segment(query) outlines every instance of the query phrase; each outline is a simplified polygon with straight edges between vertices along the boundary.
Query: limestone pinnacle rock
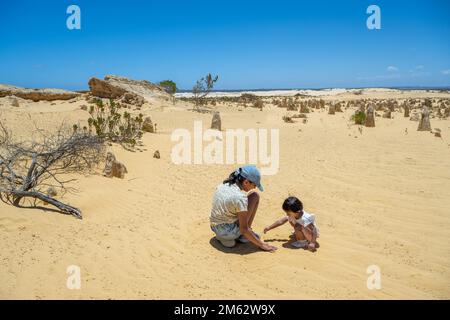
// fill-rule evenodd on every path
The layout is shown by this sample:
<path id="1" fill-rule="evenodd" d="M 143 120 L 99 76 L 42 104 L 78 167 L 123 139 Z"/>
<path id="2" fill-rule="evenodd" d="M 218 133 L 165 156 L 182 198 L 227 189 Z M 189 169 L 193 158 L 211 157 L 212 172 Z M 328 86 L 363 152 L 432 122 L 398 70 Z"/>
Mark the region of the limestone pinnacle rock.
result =
<path id="1" fill-rule="evenodd" d="M 81 93 L 60 89 L 32 89 L 24 88 L 8 85 L 0 84 L 0 97 L 13 96 L 19 97 L 25 99 L 31 100 L 36 102 L 39 101 L 68 100 L 75 98 L 81 95 Z"/>

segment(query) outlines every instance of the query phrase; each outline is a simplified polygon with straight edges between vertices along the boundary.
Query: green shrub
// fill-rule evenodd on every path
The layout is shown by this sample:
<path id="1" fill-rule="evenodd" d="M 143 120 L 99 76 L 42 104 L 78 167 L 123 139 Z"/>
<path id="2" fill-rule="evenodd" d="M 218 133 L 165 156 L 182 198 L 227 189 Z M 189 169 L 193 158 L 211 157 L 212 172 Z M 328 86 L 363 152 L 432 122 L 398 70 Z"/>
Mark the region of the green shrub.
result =
<path id="1" fill-rule="evenodd" d="M 160 82 L 159 81 L 158 85 L 164 88 L 165 91 L 170 94 L 175 94 L 177 91 L 177 87 L 176 83 L 171 80 L 165 80 Z"/>
<path id="2" fill-rule="evenodd" d="M 355 124 L 357 124 L 361 125 L 365 123 L 366 114 L 364 112 L 360 111 L 356 111 L 354 115 L 351 116 L 350 120 L 355 122 Z"/>
<path id="3" fill-rule="evenodd" d="M 109 103 L 105 105 L 101 99 L 96 99 L 93 105 L 90 106 L 89 112 L 90 116 L 88 122 L 89 130 L 94 129 L 97 136 L 106 141 L 115 142 L 124 145 L 134 147 L 141 138 L 143 134 L 142 126 L 143 124 L 143 115 L 141 114 L 134 116 L 127 111 L 121 112 L 122 106 L 110 98 Z"/>

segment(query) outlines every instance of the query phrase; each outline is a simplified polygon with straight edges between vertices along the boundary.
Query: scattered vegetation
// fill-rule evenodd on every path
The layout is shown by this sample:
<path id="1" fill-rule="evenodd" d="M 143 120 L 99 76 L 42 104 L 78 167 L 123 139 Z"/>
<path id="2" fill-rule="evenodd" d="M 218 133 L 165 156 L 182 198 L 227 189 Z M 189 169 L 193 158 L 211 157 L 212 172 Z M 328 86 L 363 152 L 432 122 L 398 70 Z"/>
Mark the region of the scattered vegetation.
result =
<path id="1" fill-rule="evenodd" d="M 251 103 L 257 101 L 259 99 L 256 95 L 248 93 L 242 93 L 240 97 L 240 102 L 245 103 Z"/>
<path id="2" fill-rule="evenodd" d="M 359 110 L 355 112 L 356 113 L 352 115 L 350 119 L 352 122 L 353 120 L 355 124 L 363 125 L 365 123 L 366 115 L 365 113 Z"/>
<path id="3" fill-rule="evenodd" d="M 254 101 L 253 106 L 255 108 L 257 108 L 261 110 L 263 109 L 264 105 L 263 101 L 260 99 L 258 99 Z"/>
<path id="4" fill-rule="evenodd" d="M 140 140 L 143 134 L 142 125 L 143 127 L 143 115 L 141 114 L 134 116 L 127 111 L 121 112 L 122 106 L 110 98 L 109 103 L 105 105 L 101 99 L 95 99 L 94 104 L 90 106 L 89 112 L 90 118 L 88 119 L 89 131 L 95 130 L 97 136 L 104 141 L 108 141 L 118 143 L 124 146 L 133 148 Z M 77 125 L 73 125 L 75 133 L 78 129 Z"/>

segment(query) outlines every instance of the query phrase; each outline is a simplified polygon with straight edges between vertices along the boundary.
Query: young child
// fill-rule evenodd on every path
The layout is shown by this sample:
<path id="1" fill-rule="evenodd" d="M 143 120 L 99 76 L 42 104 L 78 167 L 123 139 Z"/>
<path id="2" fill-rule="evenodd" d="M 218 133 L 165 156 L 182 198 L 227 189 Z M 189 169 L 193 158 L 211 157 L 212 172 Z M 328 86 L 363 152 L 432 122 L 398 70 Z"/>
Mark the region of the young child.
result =
<path id="1" fill-rule="evenodd" d="M 289 197 L 283 202 L 282 209 L 286 212 L 286 216 L 279 219 L 269 226 L 264 229 L 264 233 L 266 233 L 270 230 L 280 226 L 289 221 L 293 228 L 296 241 L 290 244 L 297 248 L 305 248 L 311 251 L 314 251 L 320 246 L 316 240 L 319 235 L 319 231 L 315 221 L 315 215 L 304 211 L 302 202 L 297 197 Z"/>

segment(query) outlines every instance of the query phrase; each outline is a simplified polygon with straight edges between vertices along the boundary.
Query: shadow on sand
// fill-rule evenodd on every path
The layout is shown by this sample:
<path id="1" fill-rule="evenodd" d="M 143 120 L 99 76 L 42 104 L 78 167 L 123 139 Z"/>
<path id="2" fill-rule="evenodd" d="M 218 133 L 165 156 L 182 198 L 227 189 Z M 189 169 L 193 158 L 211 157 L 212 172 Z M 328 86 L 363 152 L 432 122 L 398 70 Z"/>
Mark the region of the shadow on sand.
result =
<path id="1" fill-rule="evenodd" d="M 292 246 L 292 242 L 296 241 L 296 239 L 294 235 L 290 235 L 289 238 L 290 239 L 268 239 L 264 241 L 267 242 L 284 242 L 282 245 L 283 248 L 291 249 L 296 250 L 303 250 L 313 252 L 317 252 L 315 251 L 311 251 L 306 248 L 300 248 Z M 317 250 L 320 246 L 319 243 L 317 243 Z"/>
<path id="2" fill-rule="evenodd" d="M 235 254 L 244 255 L 249 254 L 260 251 L 261 250 L 251 243 L 241 243 L 237 241 L 237 243 L 235 247 L 231 248 L 224 247 L 215 237 L 210 238 L 210 242 L 211 246 L 220 251 L 229 254 Z"/>
<path id="3" fill-rule="evenodd" d="M 232 248 L 228 248 L 222 245 L 214 236 L 210 240 L 211 246 L 220 251 L 226 253 L 245 255 L 259 251 L 261 250 L 251 243 L 241 243 L 237 241 L 236 246 Z M 305 248 L 300 248 L 294 247 L 290 244 L 296 239 L 291 236 L 290 239 L 266 239 L 263 241 L 268 243 L 275 242 L 283 242 L 281 247 L 288 249 L 310 251 Z"/>
<path id="4" fill-rule="evenodd" d="M 292 249 L 296 250 L 297 249 L 302 249 L 303 251 L 303 248 L 298 248 L 291 245 L 291 243 L 295 241 L 296 240 L 291 237 L 290 239 L 266 239 L 263 241 L 268 243 L 275 242 L 283 242 L 282 245 L 283 248 Z"/>

